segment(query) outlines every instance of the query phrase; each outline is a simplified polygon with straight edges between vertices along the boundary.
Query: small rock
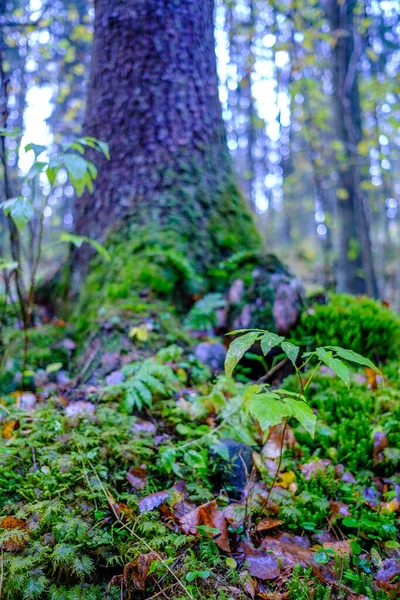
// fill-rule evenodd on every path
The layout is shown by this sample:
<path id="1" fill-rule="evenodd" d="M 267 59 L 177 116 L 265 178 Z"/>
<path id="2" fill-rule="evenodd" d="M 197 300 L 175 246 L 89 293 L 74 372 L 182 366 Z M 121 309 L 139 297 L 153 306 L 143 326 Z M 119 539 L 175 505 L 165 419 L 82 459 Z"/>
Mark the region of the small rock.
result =
<path id="1" fill-rule="evenodd" d="M 17 400 L 18 406 L 22 409 L 29 410 L 33 410 L 35 407 L 37 403 L 37 399 L 35 395 L 31 392 L 20 392 L 22 393 L 18 393 Z"/>
<path id="2" fill-rule="evenodd" d="M 106 369 L 106 372 L 110 372 L 114 371 L 118 369 L 120 365 L 120 353 L 118 352 L 106 352 L 102 355 L 101 360 L 102 367 Z"/>
<path id="3" fill-rule="evenodd" d="M 89 402 L 81 400 L 83 401 L 78 401 L 70 404 L 65 408 L 65 412 L 67 416 L 72 417 L 84 413 L 93 414 L 95 410 L 95 405 Z"/>
<path id="4" fill-rule="evenodd" d="M 221 343 L 202 342 L 195 347 L 194 353 L 198 360 L 204 364 L 208 366 L 215 371 L 221 371 L 224 367 L 224 363 L 226 355 L 226 350 L 225 346 Z"/>
<path id="5" fill-rule="evenodd" d="M 116 385 L 122 383 L 125 379 L 125 378 L 124 374 L 120 371 L 114 371 L 106 377 L 106 381 L 107 385 Z"/>
<path id="6" fill-rule="evenodd" d="M 61 370 L 56 373 L 56 378 L 57 384 L 62 386 L 67 385 L 69 384 L 71 380 L 66 371 L 62 370 Z"/>
<path id="7" fill-rule="evenodd" d="M 74 341 L 69 338 L 67 338 L 62 342 L 62 346 L 66 349 L 70 351 L 72 351 L 76 349 L 76 345 Z"/>

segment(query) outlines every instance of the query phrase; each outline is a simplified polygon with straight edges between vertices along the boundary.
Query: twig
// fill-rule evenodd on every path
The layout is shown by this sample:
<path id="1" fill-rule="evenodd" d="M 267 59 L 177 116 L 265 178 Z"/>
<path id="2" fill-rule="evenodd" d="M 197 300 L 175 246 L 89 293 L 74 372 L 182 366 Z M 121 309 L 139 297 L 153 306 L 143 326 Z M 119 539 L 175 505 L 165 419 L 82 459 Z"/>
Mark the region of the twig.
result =
<path id="1" fill-rule="evenodd" d="M 272 368 L 267 373 L 257 380 L 257 384 L 261 383 L 266 381 L 273 375 L 288 362 L 288 358 L 286 357 L 283 359 Z"/>

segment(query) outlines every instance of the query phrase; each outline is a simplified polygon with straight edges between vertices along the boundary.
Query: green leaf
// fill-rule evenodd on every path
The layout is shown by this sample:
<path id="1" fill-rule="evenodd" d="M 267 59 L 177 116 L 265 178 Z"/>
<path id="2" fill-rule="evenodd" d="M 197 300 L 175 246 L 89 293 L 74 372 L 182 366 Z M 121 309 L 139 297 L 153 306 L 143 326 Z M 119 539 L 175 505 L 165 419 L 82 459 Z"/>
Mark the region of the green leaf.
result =
<path id="1" fill-rule="evenodd" d="M 342 520 L 342 524 L 347 527 L 353 528 L 357 528 L 359 525 L 358 521 L 355 518 L 351 517 L 346 517 Z"/>
<path id="2" fill-rule="evenodd" d="M 86 174 L 87 170 L 87 161 L 81 156 L 77 154 L 67 154 L 64 158 L 64 163 L 70 177 L 70 178 L 74 184 L 81 182 L 84 178 Z"/>
<path id="3" fill-rule="evenodd" d="M 22 196 L 18 196 L 18 197 L 7 200 L 3 202 L 0 206 L 3 210 L 5 214 L 11 217 L 14 222 L 20 233 L 22 233 L 26 225 L 32 218 L 34 213 L 33 207 L 31 201 L 27 198 Z"/>
<path id="4" fill-rule="evenodd" d="M 285 338 L 274 333 L 266 331 L 261 339 L 261 348 L 264 355 L 268 354 L 272 348 L 277 346 L 283 342 Z"/>
<path id="5" fill-rule="evenodd" d="M 334 346 L 328 346 L 329 349 L 332 350 L 342 358 L 351 362 L 364 366 L 366 366 L 373 370 L 380 375 L 381 372 L 374 364 L 372 361 L 355 352 L 351 350 L 344 349 L 340 347 Z"/>
<path id="6" fill-rule="evenodd" d="M 317 418 L 310 407 L 305 402 L 301 400 L 297 400 L 293 398 L 284 398 L 284 403 L 291 408 L 291 413 L 293 417 L 297 419 L 304 428 L 309 432 L 313 438 L 315 434 L 315 429 Z"/>
<path id="7" fill-rule="evenodd" d="M 46 371 L 48 374 L 58 372 L 63 367 L 63 363 L 59 362 L 57 363 L 53 363 L 46 366 Z"/>
<path id="8" fill-rule="evenodd" d="M 329 557 L 326 552 L 322 551 L 318 552 L 316 552 L 314 556 L 314 561 L 318 564 L 327 564 L 329 561 Z"/>
<path id="9" fill-rule="evenodd" d="M 350 375 L 349 370 L 344 363 L 340 360 L 332 357 L 331 353 L 329 353 L 323 348 L 316 348 L 316 354 L 321 361 L 326 365 L 331 368 L 336 375 L 348 386 L 350 382 Z"/>
<path id="10" fill-rule="evenodd" d="M 279 399 L 276 399 L 276 395 L 269 393 L 260 393 L 262 394 L 257 394 L 252 397 L 249 404 L 249 411 L 258 421 L 264 433 L 267 433 L 270 427 L 280 424 L 284 418 L 292 415 L 292 410 L 290 406 Z"/>
<path id="11" fill-rule="evenodd" d="M 47 150 L 47 147 L 43 145 L 33 144 L 35 143 L 29 143 L 24 147 L 25 152 L 33 151 L 35 155 L 35 160 L 41 154 Z"/>
<path id="12" fill-rule="evenodd" d="M 300 348 L 289 342 L 282 342 L 281 345 L 282 348 L 285 353 L 294 366 L 296 365 L 296 361 L 300 350 Z"/>
<path id="13" fill-rule="evenodd" d="M 226 356 L 225 363 L 225 372 L 227 376 L 231 376 L 234 369 L 245 353 L 254 343 L 260 336 L 260 332 L 250 332 L 240 337 L 235 339 L 230 345 Z"/>
<path id="14" fill-rule="evenodd" d="M 65 232 L 60 237 L 60 241 L 73 244 L 75 247 L 80 248 L 83 243 L 87 243 L 93 246 L 98 253 L 108 262 L 111 262 L 111 257 L 107 249 L 98 242 L 97 241 L 85 236 L 79 236 Z"/>
<path id="15" fill-rule="evenodd" d="M 0 270 L 14 270 L 18 268 L 19 264 L 17 261 L 8 261 L 0 259 Z"/>
<path id="16" fill-rule="evenodd" d="M 47 167 L 47 163 L 37 161 L 39 162 L 34 162 L 32 166 L 27 175 L 27 179 L 30 180 L 34 179 L 36 176 L 44 171 L 45 167 Z"/>

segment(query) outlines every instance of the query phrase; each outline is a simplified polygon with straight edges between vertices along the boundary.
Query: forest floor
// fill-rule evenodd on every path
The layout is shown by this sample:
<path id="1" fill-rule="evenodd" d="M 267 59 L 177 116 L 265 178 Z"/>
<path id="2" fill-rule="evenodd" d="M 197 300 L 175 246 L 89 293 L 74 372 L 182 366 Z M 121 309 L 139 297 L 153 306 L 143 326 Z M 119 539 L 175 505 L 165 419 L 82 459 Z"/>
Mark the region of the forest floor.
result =
<path id="1" fill-rule="evenodd" d="M 30 390 L 18 390 L 17 363 L 9 356 L 1 382 L 0 428 L 4 443 L 0 449 L 0 599 L 98 600 L 104 598 L 242 600 L 251 598 L 305 600 L 380 600 L 400 597 L 399 511 L 400 507 L 400 377 L 398 363 L 384 366 L 382 379 L 370 371 L 353 370 L 351 387 L 344 386 L 327 368 L 312 381 L 307 400 L 318 418 L 315 439 L 293 421 L 287 426 L 279 472 L 282 431 L 279 426 L 271 429 L 267 442 L 245 408 L 244 383 L 252 377 L 251 356 L 246 368 L 239 368 L 234 379 L 208 369 L 192 351 L 197 341 L 163 318 L 118 320 L 101 323 L 101 337 L 94 337 L 79 352 L 74 334 L 62 320 L 30 332 Z M 290 376 L 283 382 L 287 389 L 297 391 L 298 381 Z"/>

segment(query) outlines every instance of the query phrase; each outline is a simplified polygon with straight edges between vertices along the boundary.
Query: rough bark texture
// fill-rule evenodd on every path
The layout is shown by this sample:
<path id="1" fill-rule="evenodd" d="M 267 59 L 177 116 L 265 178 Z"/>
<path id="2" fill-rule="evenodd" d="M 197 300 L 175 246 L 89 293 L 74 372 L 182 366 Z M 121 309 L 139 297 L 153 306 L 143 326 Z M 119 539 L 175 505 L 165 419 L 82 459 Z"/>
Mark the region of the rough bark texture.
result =
<path id="1" fill-rule="evenodd" d="M 338 291 L 356 294 L 366 294 L 377 297 L 377 287 L 373 264 L 370 235 L 368 202 L 361 188 L 362 175 L 358 145 L 362 139 L 362 119 L 358 81 L 358 61 L 361 41 L 354 20 L 354 10 L 357 3 L 356 0 L 346 0 L 342 2 L 335 0 L 326 0 L 325 5 L 332 32 L 336 35 L 336 42 L 332 49 L 332 65 L 334 92 L 333 97 L 337 135 L 344 147 L 345 159 L 340 161 L 338 166 L 340 188 L 346 192 L 338 200 L 340 231 L 340 250 L 337 283 Z"/>
<path id="2" fill-rule="evenodd" d="M 121 232 L 117 236 L 122 241 L 136 235 L 135 227 L 150 228 L 159 243 L 159 232 L 172 238 L 176 235 L 175 243 L 203 270 L 230 253 L 258 245 L 258 238 L 250 216 L 236 188 L 229 155 L 225 143 L 225 134 L 218 94 L 213 28 L 213 0 L 96 0 L 95 31 L 85 133 L 110 143 L 111 161 L 96 158 L 99 169 L 94 195 L 85 195 L 77 204 L 76 232 L 104 241 L 110 228 Z"/>

